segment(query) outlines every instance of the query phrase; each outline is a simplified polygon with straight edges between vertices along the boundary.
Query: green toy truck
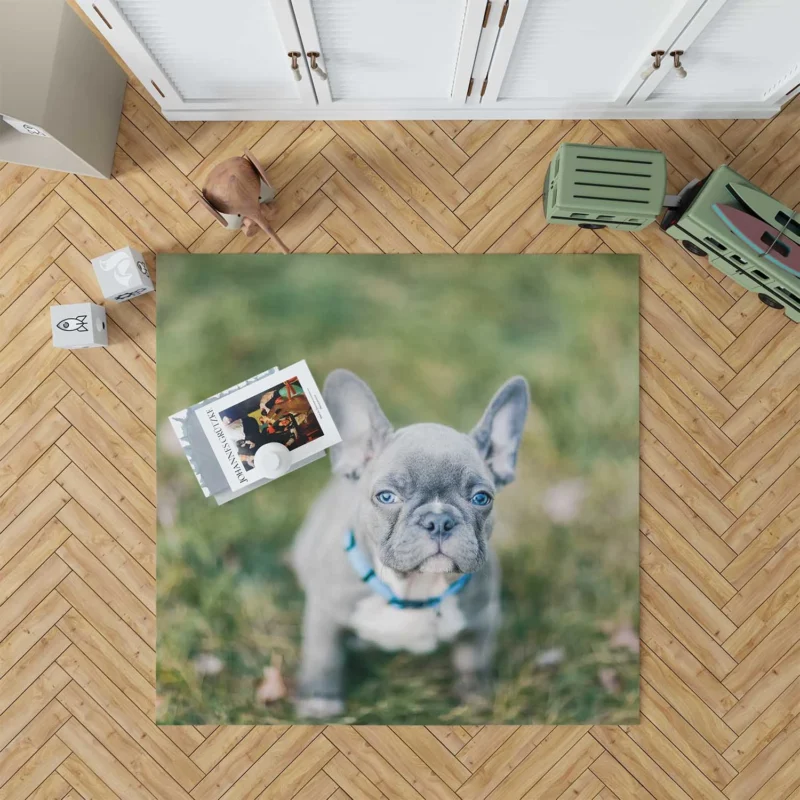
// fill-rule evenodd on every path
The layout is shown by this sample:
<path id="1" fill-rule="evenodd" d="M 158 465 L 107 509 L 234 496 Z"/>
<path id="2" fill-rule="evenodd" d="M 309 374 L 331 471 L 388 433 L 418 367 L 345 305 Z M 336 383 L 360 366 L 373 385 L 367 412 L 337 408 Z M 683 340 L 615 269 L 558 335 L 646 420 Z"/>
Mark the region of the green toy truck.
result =
<path id="1" fill-rule="evenodd" d="M 659 151 L 630 149 L 566 143 L 561 145 L 548 170 L 544 186 L 544 204 L 548 222 L 575 224 L 584 228 L 598 228 L 607 227 L 624 230 L 639 230 L 654 222 L 661 212 L 665 196 L 667 175 L 665 155 Z"/>
<path id="2" fill-rule="evenodd" d="M 795 259 L 800 243 L 800 220 L 791 210 L 780 205 L 728 166 L 720 166 L 701 181 L 692 181 L 676 196 L 666 194 L 666 160 L 663 153 L 656 151 L 573 144 L 562 144 L 548 169 L 544 184 L 543 199 L 547 222 L 595 229 L 607 227 L 624 230 L 639 230 L 656 220 L 666 206 L 660 227 L 695 256 L 708 257 L 711 264 L 745 288 L 756 293 L 761 301 L 772 308 L 783 309 L 790 319 L 800 323 L 800 273 L 777 262 L 778 249 L 793 248 Z M 743 211 L 758 218 L 765 230 L 773 230 L 772 244 L 757 251 L 725 222 L 723 215 L 734 210 Z M 760 210 L 745 207 L 737 193 L 747 186 L 743 193 L 761 199 L 757 205 L 779 208 L 777 215 L 768 219 Z"/>
<path id="3" fill-rule="evenodd" d="M 786 315 L 795 322 L 800 322 L 800 276 L 774 265 L 754 251 L 726 225 L 713 208 L 714 204 L 731 206 L 746 211 L 737 197 L 728 186 L 742 185 L 761 191 L 728 166 L 721 166 L 713 171 L 703 180 L 689 187 L 680 194 L 679 206 L 667 210 L 660 224 L 662 230 L 682 243 L 685 249 L 697 256 L 708 256 L 710 263 L 745 288 L 757 293 L 762 302 L 771 307 L 785 310 Z"/>

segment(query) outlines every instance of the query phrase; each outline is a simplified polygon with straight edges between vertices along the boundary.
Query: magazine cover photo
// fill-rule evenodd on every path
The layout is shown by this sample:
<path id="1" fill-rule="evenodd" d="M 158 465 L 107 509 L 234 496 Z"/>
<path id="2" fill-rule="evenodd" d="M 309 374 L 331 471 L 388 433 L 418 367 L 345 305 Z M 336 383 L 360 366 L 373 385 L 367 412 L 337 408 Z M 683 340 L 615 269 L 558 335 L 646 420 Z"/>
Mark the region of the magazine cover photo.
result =
<path id="1" fill-rule="evenodd" d="M 239 488 L 262 478 L 258 465 L 258 451 L 266 444 L 278 444 L 290 451 L 292 464 L 296 464 L 339 441 L 338 434 L 307 363 L 303 360 L 202 405 L 195 412 L 231 489 Z"/>
<path id="2" fill-rule="evenodd" d="M 544 256 L 174 255 L 160 256 L 158 349 L 157 718 L 163 724 L 277 724 L 323 722 L 365 725 L 636 724 L 639 710 L 639 358 L 638 257 L 609 254 Z M 178 410 L 201 431 L 218 484 L 210 493 L 198 474 L 200 447 L 186 447 L 169 420 Z M 259 473 L 265 456 L 278 445 L 288 449 L 294 468 L 267 482 Z"/>
<path id="3" fill-rule="evenodd" d="M 277 442 L 292 450 L 322 436 L 323 432 L 315 416 L 302 386 L 295 376 L 282 383 L 271 387 L 263 393 L 251 397 L 223 410 L 221 414 L 221 421 L 228 435 L 235 440 L 239 457 L 245 469 L 250 470 L 254 468 L 255 454 L 259 447 L 269 442 Z"/>

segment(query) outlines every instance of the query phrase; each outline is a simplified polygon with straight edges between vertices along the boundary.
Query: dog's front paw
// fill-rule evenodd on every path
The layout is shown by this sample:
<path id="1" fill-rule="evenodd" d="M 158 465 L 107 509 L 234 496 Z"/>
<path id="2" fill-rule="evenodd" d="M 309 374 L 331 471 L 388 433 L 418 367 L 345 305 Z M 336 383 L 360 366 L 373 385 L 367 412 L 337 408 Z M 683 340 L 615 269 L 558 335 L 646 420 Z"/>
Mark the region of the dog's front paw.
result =
<path id="1" fill-rule="evenodd" d="M 468 706 L 477 711 L 486 711 L 491 707 L 492 693 L 492 687 L 491 680 L 487 677 L 474 674 L 460 675 L 455 684 L 455 692 L 461 704 Z"/>
<path id="2" fill-rule="evenodd" d="M 344 702 L 340 698 L 324 697 L 302 697 L 295 700 L 295 708 L 299 717 L 310 719 L 327 719 L 340 716 L 344 711 Z"/>

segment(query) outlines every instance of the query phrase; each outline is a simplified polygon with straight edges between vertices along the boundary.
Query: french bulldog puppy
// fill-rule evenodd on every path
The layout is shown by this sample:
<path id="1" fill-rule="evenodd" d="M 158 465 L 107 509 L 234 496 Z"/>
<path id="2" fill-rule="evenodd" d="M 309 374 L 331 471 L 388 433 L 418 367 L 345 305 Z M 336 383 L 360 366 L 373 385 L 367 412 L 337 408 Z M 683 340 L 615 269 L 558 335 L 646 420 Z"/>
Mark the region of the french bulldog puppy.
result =
<path id="1" fill-rule="evenodd" d="M 500 571 L 490 545 L 496 492 L 514 479 L 517 455 L 529 406 L 528 383 L 521 377 L 510 378 L 495 394 L 476 427 L 468 435 L 441 424 L 421 423 L 394 430 L 367 384 L 350 371 L 336 370 L 328 376 L 322 392 L 343 440 L 330 450 L 333 478 L 310 509 L 293 545 L 292 564 L 306 595 L 303 623 L 301 663 L 296 701 L 298 715 L 309 718 L 331 718 L 344 712 L 343 675 L 343 634 L 353 631 L 361 641 L 391 651 L 431 652 L 444 642 L 451 642 L 456 691 L 463 703 L 479 702 L 487 696 L 500 614 Z M 450 584 L 467 574 L 472 576 L 460 592 L 447 595 L 437 607 L 413 608 L 393 606 L 356 572 L 345 551 L 346 538 L 351 530 L 357 547 L 397 599 L 420 600 L 440 596 Z"/>

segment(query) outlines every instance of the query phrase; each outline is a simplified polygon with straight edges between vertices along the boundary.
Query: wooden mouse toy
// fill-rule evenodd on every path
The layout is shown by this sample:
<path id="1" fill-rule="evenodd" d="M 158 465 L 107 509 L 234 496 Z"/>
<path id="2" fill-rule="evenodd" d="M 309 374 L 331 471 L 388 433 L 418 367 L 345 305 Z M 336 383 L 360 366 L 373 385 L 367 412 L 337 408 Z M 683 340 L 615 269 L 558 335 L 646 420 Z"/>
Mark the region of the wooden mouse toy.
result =
<path id="1" fill-rule="evenodd" d="M 219 164 L 210 172 L 200 197 L 204 204 L 213 216 L 224 226 L 228 228 L 242 227 L 246 236 L 253 236 L 259 227 L 274 240 L 284 254 L 289 254 L 289 249 L 272 228 L 262 201 L 271 198 L 271 189 L 266 174 L 257 160 L 246 148 L 243 156 L 229 158 Z M 262 194 L 263 184 L 267 189 L 267 199 Z"/>

